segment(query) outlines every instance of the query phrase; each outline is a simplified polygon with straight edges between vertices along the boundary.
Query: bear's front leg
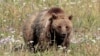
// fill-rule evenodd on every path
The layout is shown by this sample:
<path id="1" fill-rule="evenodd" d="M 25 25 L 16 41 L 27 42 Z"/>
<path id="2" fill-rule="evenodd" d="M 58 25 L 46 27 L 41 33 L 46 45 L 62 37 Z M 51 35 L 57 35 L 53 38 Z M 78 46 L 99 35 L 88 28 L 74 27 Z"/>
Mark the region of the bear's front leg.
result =
<path id="1" fill-rule="evenodd" d="M 39 45 L 38 46 L 40 51 L 44 51 L 44 50 L 48 49 L 50 40 L 49 39 L 47 36 L 47 33 L 43 33 L 45 32 L 41 33 L 39 40 Z"/>
<path id="2" fill-rule="evenodd" d="M 42 50 L 40 49 L 44 50 L 49 48 L 50 38 L 50 36 L 48 36 L 50 32 L 49 33 L 51 22 L 52 21 L 47 20 L 44 27 L 43 28 L 39 38 L 39 46 L 40 48 L 38 49 Z"/>
<path id="3" fill-rule="evenodd" d="M 68 48 L 70 43 L 70 39 L 68 37 L 65 42 L 64 40 L 64 45 L 67 49 Z"/>
<path id="4" fill-rule="evenodd" d="M 63 51 L 67 51 L 70 44 L 70 38 L 69 37 L 65 37 L 65 38 L 62 45 L 63 47 Z"/>

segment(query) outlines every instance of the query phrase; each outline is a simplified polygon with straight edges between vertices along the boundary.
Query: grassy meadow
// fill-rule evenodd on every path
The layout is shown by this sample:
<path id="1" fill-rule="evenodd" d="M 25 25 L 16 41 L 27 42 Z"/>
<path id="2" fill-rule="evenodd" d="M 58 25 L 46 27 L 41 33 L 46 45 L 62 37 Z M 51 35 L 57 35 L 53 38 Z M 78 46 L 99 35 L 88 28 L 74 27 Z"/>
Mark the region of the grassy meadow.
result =
<path id="1" fill-rule="evenodd" d="M 0 56 L 100 56 L 100 1 L 98 0 L 0 0 Z M 61 7 L 67 13 L 71 15 L 73 15 L 73 21 L 72 19 L 73 25 L 73 35 L 71 39 L 71 43 L 69 49 L 68 47 L 68 52 L 61 52 L 61 49 L 60 49 L 57 51 L 54 49 L 42 52 L 33 53 L 29 52 L 26 50 L 22 51 L 24 50 L 16 51 L 18 52 L 12 51 L 12 50 L 14 46 L 17 47 L 24 43 L 22 33 L 22 29 L 23 21 L 28 18 L 26 17 L 33 13 L 37 11 L 45 9 L 51 7 Z"/>

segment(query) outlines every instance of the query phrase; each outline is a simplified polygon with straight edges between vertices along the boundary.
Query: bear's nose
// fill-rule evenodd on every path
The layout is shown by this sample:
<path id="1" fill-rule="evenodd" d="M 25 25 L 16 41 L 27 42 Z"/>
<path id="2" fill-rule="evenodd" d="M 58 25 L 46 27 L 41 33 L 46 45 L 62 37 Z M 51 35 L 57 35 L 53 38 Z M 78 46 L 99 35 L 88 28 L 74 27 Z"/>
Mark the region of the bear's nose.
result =
<path id="1" fill-rule="evenodd" d="M 65 36 L 67 34 L 62 34 L 62 36 Z"/>

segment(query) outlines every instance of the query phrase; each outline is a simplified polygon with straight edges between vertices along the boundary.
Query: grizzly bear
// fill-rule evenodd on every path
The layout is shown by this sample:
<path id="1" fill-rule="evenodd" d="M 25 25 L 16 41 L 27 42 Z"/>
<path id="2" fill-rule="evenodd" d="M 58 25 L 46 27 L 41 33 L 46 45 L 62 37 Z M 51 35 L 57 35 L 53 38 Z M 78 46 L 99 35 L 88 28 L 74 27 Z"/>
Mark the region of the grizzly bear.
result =
<path id="1" fill-rule="evenodd" d="M 31 49 L 33 49 L 35 45 L 39 44 L 38 45 L 38 47 L 42 49 L 43 48 L 45 49 L 49 47 L 50 46 L 54 45 L 54 42 L 57 46 L 60 45 L 64 47 L 68 48 L 70 41 L 70 37 L 73 25 L 72 24 L 71 19 L 72 21 L 72 16 L 70 15 L 65 14 L 64 10 L 61 10 L 63 9 L 57 7 L 53 7 L 53 8 L 43 10 L 37 13 L 32 15 L 32 17 L 31 15 L 29 19 L 24 22 L 23 33 L 23 37 L 25 41 L 25 44 Z"/>

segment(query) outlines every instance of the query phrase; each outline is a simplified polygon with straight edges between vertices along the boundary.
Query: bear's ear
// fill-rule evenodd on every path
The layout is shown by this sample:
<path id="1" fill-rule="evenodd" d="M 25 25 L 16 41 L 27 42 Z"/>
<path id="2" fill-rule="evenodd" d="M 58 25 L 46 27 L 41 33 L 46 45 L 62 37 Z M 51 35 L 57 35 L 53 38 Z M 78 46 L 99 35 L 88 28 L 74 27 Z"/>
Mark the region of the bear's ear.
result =
<path id="1" fill-rule="evenodd" d="M 52 13 L 52 20 L 55 19 L 57 19 L 57 15 L 54 13 Z"/>
<path id="2" fill-rule="evenodd" d="M 68 20 L 72 20 L 72 16 L 73 17 L 71 14 L 68 18 L 70 19 Z"/>

